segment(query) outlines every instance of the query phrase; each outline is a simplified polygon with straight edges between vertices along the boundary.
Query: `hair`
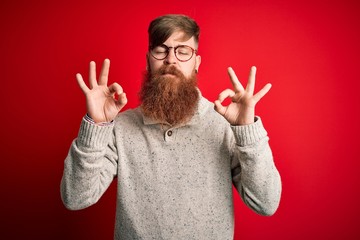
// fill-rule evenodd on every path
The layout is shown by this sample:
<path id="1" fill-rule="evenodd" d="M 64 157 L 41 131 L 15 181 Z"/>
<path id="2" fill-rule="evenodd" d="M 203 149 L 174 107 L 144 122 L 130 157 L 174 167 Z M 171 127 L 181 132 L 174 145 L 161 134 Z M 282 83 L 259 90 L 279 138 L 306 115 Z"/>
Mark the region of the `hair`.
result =
<path id="1" fill-rule="evenodd" d="M 149 49 L 160 45 L 164 43 L 174 32 L 179 31 L 184 31 L 186 40 L 192 37 L 196 38 L 195 39 L 196 47 L 198 47 L 200 29 L 197 23 L 193 19 L 189 17 L 184 15 L 174 14 L 170 14 L 168 15 L 164 15 L 157 18 L 153 20 L 150 24 L 148 29 L 149 39 Z"/>

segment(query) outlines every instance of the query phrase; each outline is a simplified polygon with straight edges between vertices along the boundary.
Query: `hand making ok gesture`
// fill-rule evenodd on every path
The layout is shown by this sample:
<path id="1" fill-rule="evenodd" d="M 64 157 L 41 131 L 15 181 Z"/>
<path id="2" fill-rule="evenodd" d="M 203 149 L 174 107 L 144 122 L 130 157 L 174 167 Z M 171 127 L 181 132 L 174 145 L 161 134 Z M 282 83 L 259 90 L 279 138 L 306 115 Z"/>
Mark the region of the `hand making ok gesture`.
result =
<path id="1" fill-rule="evenodd" d="M 254 95 L 255 82 L 256 66 L 251 67 L 248 83 L 245 90 L 239 81 L 235 73 L 232 68 L 228 67 L 228 73 L 230 77 L 234 90 L 228 89 L 221 92 L 218 98 L 215 102 L 215 110 L 220 114 L 232 125 L 245 125 L 250 124 L 254 122 L 255 112 L 255 106 L 260 99 L 270 90 L 271 84 L 266 84 L 259 92 Z M 222 103 L 228 96 L 233 101 L 227 106 L 223 106 Z"/>
<path id="2" fill-rule="evenodd" d="M 109 58 L 104 60 L 98 82 L 96 79 L 96 67 L 95 62 L 91 61 L 89 69 L 89 88 L 85 83 L 80 73 L 76 74 L 76 78 L 79 85 L 86 97 L 87 112 L 92 119 L 97 123 L 104 122 L 109 122 L 114 120 L 119 111 L 126 105 L 127 101 L 126 95 L 123 91 L 122 87 L 118 84 L 114 83 L 107 87 L 110 62 Z"/>

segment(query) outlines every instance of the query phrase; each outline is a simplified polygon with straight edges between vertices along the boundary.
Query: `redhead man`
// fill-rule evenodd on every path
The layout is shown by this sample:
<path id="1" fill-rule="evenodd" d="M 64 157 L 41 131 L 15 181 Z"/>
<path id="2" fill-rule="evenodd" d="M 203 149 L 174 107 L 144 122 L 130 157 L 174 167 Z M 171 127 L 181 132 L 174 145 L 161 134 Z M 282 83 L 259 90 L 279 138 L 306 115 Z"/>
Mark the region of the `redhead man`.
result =
<path id="1" fill-rule="evenodd" d="M 278 207 L 281 194 L 281 180 L 274 163 L 266 131 L 263 126 L 261 118 L 255 115 L 255 105 L 270 89 L 271 85 L 267 84 L 258 92 L 254 94 L 256 68 L 252 66 L 246 89 L 239 81 L 231 67 L 228 71 L 233 88 L 222 91 L 214 104 L 203 97 L 197 85 L 197 76 L 202 59 L 197 53 L 200 29 L 193 19 L 183 15 L 166 15 L 154 19 L 149 26 L 149 49 L 147 55 L 147 71 L 140 93 L 141 105 L 133 110 L 121 111 L 128 101 L 121 86 L 117 83 L 107 86 L 110 60 L 104 61 L 99 78 L 96 78 L 95 62 L 90 62 L 89 87 L 78 73 L 76 77 L 79 85 L 86 97 L 87 113 L 81 123 L 79 134 L 72 144 L 65 162 L 63 177 L 61 183 L 61 196 L 66 207 L 73 210 L 83 209 L 97 202 L 113 180 L 117 178 L 117 206 L 114 239 L 120 239 L 233 239 L 234 224 L 232 186 L 234 186 L 247 206 L 262 215 L 272 215 Z M 231 102 L 227 107 L 221 103 L 227 98 L 231 98 Z"/>

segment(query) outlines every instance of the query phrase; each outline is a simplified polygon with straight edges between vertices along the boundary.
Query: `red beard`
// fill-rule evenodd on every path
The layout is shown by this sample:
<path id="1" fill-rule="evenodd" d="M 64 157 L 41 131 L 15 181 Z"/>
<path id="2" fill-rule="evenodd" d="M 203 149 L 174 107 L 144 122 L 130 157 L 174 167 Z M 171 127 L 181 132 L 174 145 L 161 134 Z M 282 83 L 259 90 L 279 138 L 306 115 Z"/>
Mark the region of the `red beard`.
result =
<path id="1" fill-rule="evenodd" d="M 142 109 L 145 116 L 162 123 L 167 123 L 173 126 L 183 124 L 190 120 L 195 113 L 199 99 L 199 93 L 197 87 L 197 78 L 195 72 L 188 79 L 178 70 L 173 66 L 164 66 L 152 74 L 150 71 L 146 72 L 140 93 L 140 99 L 142 102 Z M 173 76 L 167 76 L 166 74 L 169 74 Z"/>

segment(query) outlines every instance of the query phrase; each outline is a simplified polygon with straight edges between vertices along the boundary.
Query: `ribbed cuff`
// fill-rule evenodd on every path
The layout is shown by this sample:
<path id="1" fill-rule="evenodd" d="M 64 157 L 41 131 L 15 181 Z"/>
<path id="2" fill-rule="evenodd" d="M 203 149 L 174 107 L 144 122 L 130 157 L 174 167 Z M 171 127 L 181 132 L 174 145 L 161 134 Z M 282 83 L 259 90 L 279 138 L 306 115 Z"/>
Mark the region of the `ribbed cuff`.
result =
<path id="1" fill-rule="evenodd" d="M 92 148 L 101 148 L 105 147 L 108 143 L 110 139 L 114 125 L 113 123 L 106 125 L 102 126 L 95 124 L 92 123 L 83 118 L 80 128 L 77 141 L 81 145 L 85 147 Z"/>
<path id="2" fill-rule="evenodd" d="M 99 125 L 100 126 L 105 126 L 110 125 L 115 121 L 113 120 L 110 122 L 105 122 L 95 123 L 95 121 L 88 115 L 90 114 L 86 114 L 84 118 L 85 120 L 93 124 Z"/>
<path id="3" fill-rule="evenodd" d="M 253 144 L 257 142 L 261 139 L 267 136 L 267 133 L 263 126 L 262 122 L 260 117 L 256 116 L 258 117 L 255 117 L 255 122 L 251 124 L 242 126 L 231 126 L 232 129 L 235 135 L 235 137 L 236 141 L 239 146 L 245 146 Z"/>

